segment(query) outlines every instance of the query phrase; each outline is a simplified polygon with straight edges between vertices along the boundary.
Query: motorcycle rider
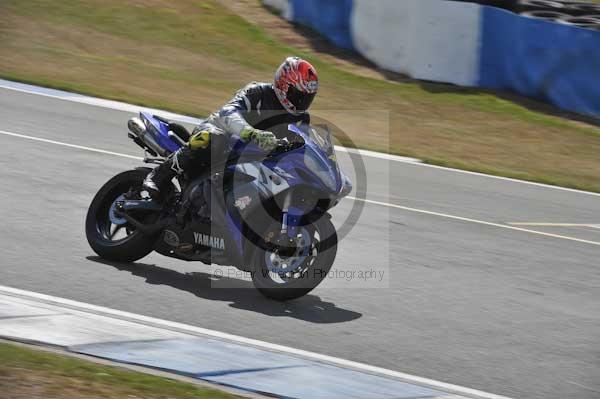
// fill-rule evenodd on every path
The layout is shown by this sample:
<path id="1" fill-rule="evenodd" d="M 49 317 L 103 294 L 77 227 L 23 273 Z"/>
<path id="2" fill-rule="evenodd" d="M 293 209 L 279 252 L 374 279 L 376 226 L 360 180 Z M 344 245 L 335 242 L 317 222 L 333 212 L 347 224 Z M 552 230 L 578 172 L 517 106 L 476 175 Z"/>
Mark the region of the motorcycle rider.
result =
<path id="1" fill-rule="evenodd" d="M 201 124 L 195 128 L 187 145 L 181 148 L 149 174 L 142 185 L 153 198 L 160 198 L 160 192 L 176 175 L 180 175 L 202 163 L 210 163 L 211 154 L 218 156 L 227 156 L 228 151 L 237 143 L 254 142 L 267 154 L 277 146 L 278 140 L 287 134 L 287 124 L 310 123 L 310 117 L 307 111 L 318 92 L 318 78 L 316 70 L 309 62 L 297 57 L 288 57 L 276 71 L 274 83 L 251 83 L 236 93 L 233 99 L 218 111 L 212 114 Z"/>

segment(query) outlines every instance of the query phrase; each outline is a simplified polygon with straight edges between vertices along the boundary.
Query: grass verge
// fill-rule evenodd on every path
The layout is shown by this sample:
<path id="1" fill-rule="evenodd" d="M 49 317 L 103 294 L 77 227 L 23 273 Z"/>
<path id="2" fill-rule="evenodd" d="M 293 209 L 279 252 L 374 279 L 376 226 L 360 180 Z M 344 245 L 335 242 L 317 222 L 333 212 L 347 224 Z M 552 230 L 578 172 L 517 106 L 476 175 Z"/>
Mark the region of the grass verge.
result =
<path id="1" fill-rule="evenodd" d="M 47 352 L 35 350 L 12 344 L 0 343 L 0 399 L 33 399 L 37 398 L 50 399 L 75 398 L 82 399 L 100 398 L 107 399 L 139 398 L 152 399 L 209 399 L 233 399 L 238 397 L 221 391 L 174 380 L 97 364 L 79 359 Z"/>
<path id="2" fill-rule="evenodd" d="M 600 192 L 600 130 L 595 126 L 560 115 L 551 107 L 513 96 L 447 85 L 405 80 L 390 81 L 355 72 L 308 48 L 300 48 L 278 40 L 263 22 L 250 23 L 216 1 L 180 0 L 60 0 L 4 0 L 0 5 L 0 73 L 1 77 L 200 116 L 204 116 L 224 103 L 239 87 L 252 80 L 271 80 L 274 69 L 286 55 L 298 54 L 311 60 L 319 70 L 323 88 L 315 104 L 315 113 L 333 122 L 349 136 L 342 144 L 353 143 L 359 147 L 417 157 L 431 163 Z"/>

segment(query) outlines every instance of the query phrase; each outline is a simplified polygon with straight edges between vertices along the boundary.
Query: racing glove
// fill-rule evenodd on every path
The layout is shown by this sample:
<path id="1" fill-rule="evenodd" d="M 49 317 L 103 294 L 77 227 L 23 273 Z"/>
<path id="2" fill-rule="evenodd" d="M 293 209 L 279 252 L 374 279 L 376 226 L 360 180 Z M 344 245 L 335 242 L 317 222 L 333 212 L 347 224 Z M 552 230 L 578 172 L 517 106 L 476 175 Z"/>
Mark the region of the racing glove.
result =
<path id="1" fill-rule="evenodd" d="M 277 144 L 277 138 L 272 132 L 264 131 L 257 129 L 249 127 L 244 129 L 240 134 L 241 139 L 246 142 L 252 141 L 256 143 L 259 147 L 265 151 L 269 152 L 276 148 Z"/>

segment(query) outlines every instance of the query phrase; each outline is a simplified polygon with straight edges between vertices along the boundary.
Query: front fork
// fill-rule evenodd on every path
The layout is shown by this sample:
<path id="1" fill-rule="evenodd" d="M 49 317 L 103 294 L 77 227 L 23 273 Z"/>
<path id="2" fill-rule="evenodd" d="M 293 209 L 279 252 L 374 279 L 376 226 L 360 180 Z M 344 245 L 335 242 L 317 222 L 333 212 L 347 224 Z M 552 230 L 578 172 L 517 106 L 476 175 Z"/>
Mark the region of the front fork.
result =
<path id="1" fill-rule="evenodd" d="M 282 216 L 281 235 L 284 236 L 288 234 L 289 226 L 289 214 L 290 206 L 292 198 L 292 191 L 288 190 L 284 199 L 283 207 L 282 212 Z"/>
<path id="2" fill-rule="evenodd" d="M 302 237 L 299 233 L 298 228 L 303 213 L 301 209 L 291 206 L 293 197 L 293 193 L 290 189 L 286 194 L 283 202 L 282 213 L 281 228 L 279 237 L 276 241 L 276 244 L 281 248 L 296 248 Z"/>
<path id="3" fill-rule="evenodd" d="M 290 189 L 286 194 L 283 203 L 282 209 L 281 232 L 281 236 L 288 236 L 295 239 L 298 233 L 298 228 L 300 225 L 306 211 L 305 209 L 292 205 L 293 193 Z"/>

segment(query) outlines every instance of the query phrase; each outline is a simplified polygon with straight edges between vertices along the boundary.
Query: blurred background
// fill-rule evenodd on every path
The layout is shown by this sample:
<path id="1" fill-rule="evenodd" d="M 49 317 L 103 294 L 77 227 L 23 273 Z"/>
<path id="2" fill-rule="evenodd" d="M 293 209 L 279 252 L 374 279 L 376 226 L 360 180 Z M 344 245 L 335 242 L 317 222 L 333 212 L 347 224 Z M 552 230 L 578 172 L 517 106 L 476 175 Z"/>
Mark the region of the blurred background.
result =
<path id="1" fill-rule="evenodd" d="M 277 65 L 290 54 L 306 57 L 319 69 L 322 90 L 315 103 L 316 115 L 329 116 L 332 110 L 362 110 L 335 122 L 358 147 L 421 158 L 427 162 L 589 190 L 600 191 L 600 146 L 598 122 L 600 102 L 596 102 L 599 65 L 594 64 L 600 35 L 593 20 L 569 20 L 568 16 L 596 15 L 596 9 L 543 0 L 494 2 L 508 10 L 474 11 L 475 4 L 435 0 L 413 1 L 302 1 L 198 0 L 5 0 L 0 3 L 0 77 L 205 117 L 249 81 L 270 81 Z M 390 121 L 369 117 L 369 110 L 390 111 Z M 550 22 L 538 18 L 563 21 Z"/>

